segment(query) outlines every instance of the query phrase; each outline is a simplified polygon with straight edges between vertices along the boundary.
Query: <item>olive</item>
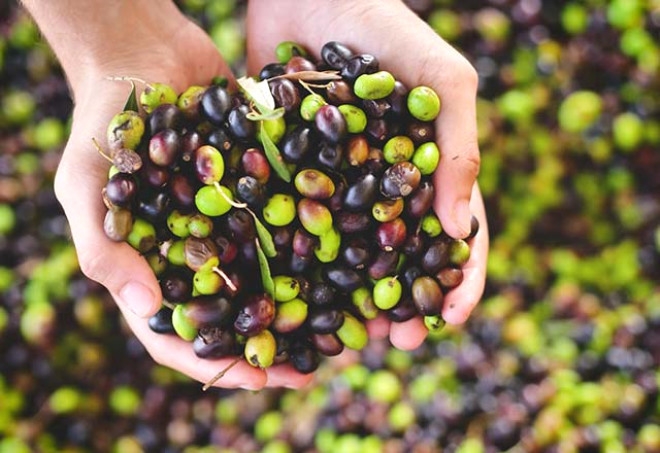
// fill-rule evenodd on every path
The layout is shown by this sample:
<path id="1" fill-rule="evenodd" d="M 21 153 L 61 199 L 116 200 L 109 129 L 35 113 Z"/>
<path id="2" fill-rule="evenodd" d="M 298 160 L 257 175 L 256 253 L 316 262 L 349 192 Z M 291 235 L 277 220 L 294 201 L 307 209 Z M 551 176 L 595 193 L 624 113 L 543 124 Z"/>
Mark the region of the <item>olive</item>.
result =
<path id="1" fill-rule="evenodd" d="M 439 315 L 442 309 L 443 295 L 442 291 L 438 283 L 432 277 L 424 276 L 420 276 L 414 280 L 411 289 L 412 299 L 419 313 L 424 316 Z"/>
<path id="2" fill-rule="evenodd" d="M 253 336 L 258 334 L 268 327 L 272 322 L 275 317 L 275 303 L 267 294 L 254 294 L 247 297 L 234 322 L 234 328 L 238 334 L 249 336 Z"/>
<path id="3" fill-rule="evenodd" d="M 394 199 L 400 197 L 406 197 L 416 190 L 420 183 L 421 179 L 421 174 L 418 168 L 413 163 L 406 161 L 396 163 L 386 170 L 381 179 L 380 186 L 380 193 L 387 198 Z"/>
<path id="4" fill-rule="evenodd" d="M 422 181 L 418 187 L 406 200 L 406 213 L 413 218 L 422 218 L 431 208 L 433 204 L 435 193 L 433 185 L 428 181 Z"/>
<path id="5" fill-rule="evenodd" d="M 363 232 L 369 229 L 371 225 L 370 217 L 367 213 L 341 211 L 335 214 L 335 222 L 339 231 L 343 233 L 354 233 Z"/>
<path id="6" fill-rule="evenodd" d="M 193 350 L 197 357 L 206 359 L 226 357 L 237 354 L 237 342 L 234 333 L 227 329 L 219 327 L 209 327 L 200 329 L 197 335 L 193 341 Z"/>
<path id="7" fill-rule="evenodd" d="M 300 373 L 304 374 L 308 374 L 316 371 L 320 363 L 320 359 L 319 355 L 315 349 L 313 349 L 311 345 L 303 344 L 305 345 L 300 344 L 292 347 L 289 353 L 291 363 L 294 369 Z"/>
<path id="8" fill-rule="evenodd" d="M 341 310 L 333 309 L 316 309 L 309 314 L 308 321 L 309 326 L 314 333 L 324 334 L 333 333 L 337 331 L 340 328 L 344 321 L 344 314 Z"/>
<path id="9" fill-rule="evenodd" d="M 326 280 L 338 290 L 345 293 L 350 293 L 360 287 L 364 284 L 363 280 L 359 273 L 349 268 L 343 268 L 335 265 L 333 266 L 329 266 L 324 269 L 324 275 Z"/>
<path id="10" fill-rule="evenodd" d="M 349 59 L 353 57 L 353 52 L 342 43 L 335 41 L 331 41 L 324 44 L 321 49 L 321 57 L 326 64 L 331 68 L 337 70 L 341 70 L 346 64 Z"/>
<path id="11" fill-rule="evenodd" d="M 216 125 L 222 125 L 227 117 L 232 105 L 232 98 L 228 90 L 221 85 L 210 85 L 204 92 L 201 98 L 200 105 L 200 111 L 204 118 Z"/>
<path id="12" fill-rule="evenodd" d="M 435 274 L 441 269 L 449 264 L 450 260 L 450 246 L 448 242 L 443 240 L 437 240 L 431 244 L 421 258 L 421 265 L 424 271 L 430 274 Z"/>
<path id="13" fill-rule="evenodd" d="M 345 209 L 353 211 L 365 211 L 371 207 L 375 201 L 378 194 L 378 180 L 373 174 L 367 174 L 358 178 L 358 180 L 347 188 L 343 201 L 343 205 Z"/>
<path id="14" fill-rule="evenodd" d="M 310 339 L 317 351 L 324 355 L 329 357 L 338 355 L 344 350 L 344 345 L 339 339 L 335 333 L 325 334 L 321 334 L 313 333 L 310 335 Z"/>
<path id="15" fill-rule="evenodd" d="M 298 163 L 304 159 L 316 145 L 316 140 L 314 132 L 311 128 L 303 126 L 299 126 L 286 133 L 279 145 L 283 159 L 287 162 L 292 163 Z"/>
<path id="16" fill-rule="evenodd" d="M 396 267 L 399 261 L 399 253 L 393 250 L 389 251 L 383 250 L 379 250 L 375 257 L 368 267 L 368 273 L 369 277 L 376 280 L 392 274 L 396 271 Z"/>

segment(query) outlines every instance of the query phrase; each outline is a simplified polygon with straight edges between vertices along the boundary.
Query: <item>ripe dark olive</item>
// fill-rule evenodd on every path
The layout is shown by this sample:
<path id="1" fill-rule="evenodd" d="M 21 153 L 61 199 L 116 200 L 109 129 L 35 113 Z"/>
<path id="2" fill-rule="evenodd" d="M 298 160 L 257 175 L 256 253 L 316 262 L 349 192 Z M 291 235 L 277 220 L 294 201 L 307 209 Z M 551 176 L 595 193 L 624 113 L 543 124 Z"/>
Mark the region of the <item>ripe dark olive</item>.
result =
<path id="1" fill-rule="evenodd" d="M 386 311 L 387 318 L 394 322 L 404 322 L 409 320 L 419 315 L 417 308 L 413 302 L 411 297 L 404 296 L 394 307 Z"/>
<path id="2" fill-rule="evenodd" d="M 323 141 L 319 146 L 317 153 L 317 162 L 323 166 L 333 170 L 339 170 L 343 162 L 344 152 L 344 148 L 342 144 L 333 144 Z"/>
<path id="3" fill-rule="evenodd" d="M 458 268 L 454 268 L 449 267 L 442 269 L 436 274 L 436 278 L 444 290 L 452 289 L 458 286 L 462 282 L 463 278 L 463 271 Z"/>
<path id="4" fill-rule="evenodd" d="M 223 152 L 227 152 L 231 150 L 234 145 L 234 141 L 227 128 L 222 127 L 218 127 L 213 129 L 208 135 L 206 140 L 207 144 L 211 145 L 219 150 Z"/>
<path id="5" fill-rule="evenodd" d="M 353 57 L 353 52 L 345 45 L 336 41 L 330 41 L 323 45 L 321 51 L 321 57 L 326 64 L 331 68 L 337 70 L 341 70 L 349 59 Z"/>
<path id="6" fill-rule="evenodd" d="M 285 64 L 285 73 L 294 73 L 304 71 L 316 71 L 316 66 L 313 62 L 306 58 L 302 56 L 294 56 Z"/>
<path id="7" fill-rule="evenodd" d="M 367 99 L 362 101 L 362 107 L 367 116 L 371 118 L 383 118 L 392 108 L 390 104 L 386 99 L 382 99 L 372 100 Z"/>
<path id="8" fill-rule="evenodd" d="M 233 321 L 233 307 L 231 302 L 225 297 L 206 296 L 199 296 L 187 301 L 183 309 L 184 315 L 191 323 L 195 327 L 199 329 L 216 326 L 218 327 L 230 325 Z"/>
<path id="9" fill-rule="evenodd" d="M 398 250 L 403 244 L 406 239 L 406 235 L 407 231 L 405 221 L 399 217 L 391 221 L 380 224 L 376 230 L 376 241 L 378 245 L 382 250 L 387 251 Z"/>
<path id="10" fill-rule="evenodd" d="M 138 190 L 138 186 L 134 176 L 127 173 L 116 173 L 107 181 L 105 188 L 105 197 L 113 206 L 120 207 L 130 207 L 137 195 Z"/>
<path id="11" fill-rule="evenodd" d="M 264 66 L 260 71 L 259 76 L 260 80 L 264 80 L 279 76 L 285 73 L 284 69 L 284 65 L 280 63 L 269 63 Z"/>
<path id="12" fill-rule="evenodd" d="M 367 174 L 362 176 L 353 184 L 348 187 L 343 201 L 343 205 L 345 209 L 353 211 L 365 211 L 371 208 L 378 194 L 378 180 L 373 174 Z"/>
<path id="13" fill-rule="evenodd" d="M 296 230 L 293 237 L 292 248 L 294 254 L 304 257 L 312 257 L 314 253 L 314 249 L 318 246 L 318 237 L 315 236 L 307 232 L 304 229 L 300 228 Z"/>
<path id="14" fill-rule="evenodd" d="M 254 294 L 247 297 L 234 322 L 234 328 L 238 334 L 249 336 L 253 336 L 259 333 L 268 327 L 272 322 L 275 316 L 275 305 L 273 300 L 265 294 Z"/>
<path id="15" fill-rule="evenodd" d="M 374 73 L 379 70 L 379 61 L 375 56 L 368 54 L 360 54 L 349 59 L 341 70 L 341 74 L 343 78 L 351 82 L 355 81 L 360 75 Z"/>
<path id="16" fill-rule="evenodd" d="M 161 278 L 159 282 L 164 299 L 173 303 L 178 303 L 186 301 L 191 297 L 192 289 L 192 277 L 190 273 L 177 270 L 166 271 L 166 272 Z"/>
<path id="17" fill-rule="evenodd" d="M 380 187 L 380 191 L 383 196 L 392 199 L 400 197 L 406 197 L 415 191 L 419 185 L 421 180 L 421 174 L 418 168 L 413 163 L 406 161 L 396 163 L 386 170 L 381 180 Z"/>
<path id="18" fill-rule="evenodd" d="M 363 269 L 367 266 L 371 259 L 371 251 L 365 238 L 356 238 L 342 246 L 340 253 L 343 260 L 349 268 L 358 269 Z"/>
<path id="19" fill-rule="evenodd" d="M 317 352 L 310 345 L 297 345 L 292 347 L 289 353 L 289 358 L 295 370 L 303 374 L 308 374 L 316 371 L 320 363 L 320 358 Z"/>
<path id="20" fill-rule="evenodd" d="M 379 250 L 374 259 L 368 266 L 368 274 L 370 278 L 378 280 L 390 275 L 393 275 L 399 260 L 399 253 L 396 251 L 389 251 Z"/>
<path id="21" fill-rule="evenodd" d="M 159 223 L 165 219 L 169 213 L 170 198 L 167 192 L 149 192 L 144 196 L 139 199 L 137 209 L 138 216 L 144 218 L 153 223 Z"/>
<path id="22" fill-rule="evenodd" d="M 450 247 L 449 242 L 442 240 L 438 240 L 431 244 L 422 257 L 421 261 L 421 265 L 424 271 L 431 275 L 436 273 L 441 269 L 449 264 L 450 255 L 449 251 Z"/>
<path id="23" fill-rule="evenodd" d="M 434 198 L 434 187 L 429 181 L 423 181 L 415 191 L 407 198 L 405 203 L 406 207 L 406 211 L 408 215 L 414 218 L 420 218 L 426 214 L 432 206 Z"/>
<path id="24" fill-rule="evenodd" d="M 248 204 L 252 208 L 257 210 L 263 207 L 266 200 L 266 188 L 255 178 L 251 176 L 243 176 L 237 181 L 236 190 L 236 194 L 238 199 Z"/>
<path id="25" fill-rule="evenodd" d="M 205 119 L 218 126 L 223 124 L 232 106 L 232 98 L 228 90 L 224 87 L 220 85 L 212 85 L 204 91 L 204 94 L 202 95 L 200 107 L 201 113 Z"/>
<path id="26" fill-rule="evenodd" d="M 230 233 L 233 240 L 237 242 L 242 243 L 253 241 L 256 236 L 256 228 L 252 216 L 246 211 L 242 209 L 236 209 L 229 212 L 225 217 L 227 229 Z"/>
<path id="27" fill-rule="evenodd" d="M 309 314 L 307 321 L 310 327 L 314 333 L 324 334 L 333 333 L 337 331 L 340 328 L 344 321 L 344 315 L 341 310 L 333 309 L 318 309 Z"/>
<path id="28" fill-rule="evenodd" d="M 193 350 L 197 357 L 206 359 L 215 358 L 219 358 L 237 354 L 238 350 L 236 338 L 233 332 L 225 328 L 215 327 L 201 328 L 193 342 Z"/>
<path id="29" fill-rule="evenodd" d="M 254 137 L 256 130 L 256 123 L 248 119 L 246 115 L 250 112 L 250 108 L 246 105 L 242 104 L 233 108 L 232 108 L 228 115 L 227 122 L 231 134 L 239 140 L 245 140 Z"/>
<path id="30" fill-rule="evenodd" d="M 327 97 L 329 102 L 335 105 L 348 104 L 353 104 L 357 102 L 357 98 L 353 92 L 351 87 L 345 80 L 334 80 L 329 83 L 326 89 Z"/>
<path id="31" fill-rule="evenodd" d="M 177 106 L 170 104 L 161 104 L 150 113 L 147 122 L 149 132 L 152 136 L 165 129 L 172 129 L 178 131 L 180 130 L 184 120 L 183 115 Z"/>
<path id="32" fill-rule="evenodd" d="M 369 214 L 364 212 L 355 212 L 341 211 L 335 214 L 335 223 L 338 230 L 342 233 L 357 233 L 366 231 L 371 225 L 371 218 Z"/>
<path id="33" fill-rule="evenodd" d="M 301 101 L 300 93 L 294 83 L 287 79 L 281 78 L 270 81 L 269 84 L 270 91 L 275 101 L 276 107 L 283 107 L 286 112 L 290 112 L 295 111 L 299 108 Z"/>
<path id="34" fill-rule="evenodd" d="M 169 307 L 163 306 L 154 315 L 149 318 L 148 323 L 150 329 L 154 332 L 164 334 L 170 334 L 175 332 L 172 323 L 172 311 Z"/>
<path id="35" fill-rule="evenodd" d="M 334 333 L 328 334 L 321 334 L 313 333 L 310 337 L 312 343 L 318 352 L 324 355 L 329 357 L 338 355 L 343 351 L 344 347 L 343 343 L 339 339 Z"/>
<path id="36" fill-rule="evenodd" d="M 336 144 L 343 140 L 347 136 L 348 132 L 346 120 L 344 116 L 336 106 L 329 104 L 319 108 L 314 118 L 314 122 L 317 130 L 323 138 L 332 144 Z"/>
<path id="37" fill-rule="evenodd" d="M 238 248 L 236 244 L 224 236 L 217 236 L 214 238 L 214 242 L 217 248 L 217 256 L 219 260 L 222 265 L 226 265 L 232 263 L 236 257 L 238 253 Z"/>
<path id="38" fill-rule="evenodd" d="M 180 173 L 176 173 L 171 176 L 169 183 L 169 192 L 171 197 L 180 208 L 192 208 L 194 205 L 196 191 L 188 178 Z"/>
<path id="39" fill-rule="evenodd" d="M 323 282 L 316 282 L 310 289 L 309 300 L 314 304 L 318 306 L 328 306 L 332 304 L 335 300 L 335 290 L 330 284 Z"/>
<path id="40" fill-rule="evenodd" d="M 335 265 L 324 269 L 325 279 L 338 290 L 345 293 L 349 293 L 360 287 L 364 284 L 363 280 L 359 273 L 351 269 L 339 267 Z"/>
<path id="41" fill-rule="evenodd" d="M 442 309 L 443 295 L 442 291 L 438 283 L 431 277 L 422 276 L 414 280 L 411 290 L 412 299 L 419 313 L 424 316 L 430 316 L 439 315 Z"/>
<path id="42" fill-rule="evenodd" d="M 282 156 L 288 163 L 297 163 L 303 160 L 311 151 L 316 145 L 316 138 L 313 130 L 309 127 L 299 126 L 284 135 L 279 145 Z"/>

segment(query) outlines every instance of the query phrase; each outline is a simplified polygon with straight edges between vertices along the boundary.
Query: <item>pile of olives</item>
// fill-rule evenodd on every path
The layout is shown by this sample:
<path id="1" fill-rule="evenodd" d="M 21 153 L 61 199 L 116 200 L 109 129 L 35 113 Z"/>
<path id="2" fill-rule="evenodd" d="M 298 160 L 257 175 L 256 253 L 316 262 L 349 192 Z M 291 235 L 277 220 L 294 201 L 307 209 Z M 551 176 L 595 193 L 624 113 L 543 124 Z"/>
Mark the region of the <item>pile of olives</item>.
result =
<path id="1" fill-rule="evenodd" d="M 243 355 L 251 365 L 265 367 L 288 360 L 302 374 L 317 369 L 321 355 L 334 356 L 346 348 L 362 349 L 368 340 L 365 322 L 383 313 L 395 323 L 422 315 L 429 330 L 442 325 L 440 314 L 444 295 L 463 281 L 462 267 L 471 255 L 468 242 L 479 230 L 475 217 L 467 240 L 449 238 L 432 208 L 435 193 L 432 176 L 442 156 L 435 140 L 434 120 L 441 110 L 441 99 L 427 86 L 408 87 L 380 67 L 375 55 L 357 54 L 339 42 L 329 42 L 321 48 L 321 61 L 315 62 L 305 48 L 287 41 L 276 48 L 277 61 L 262 68 L 258 78 L 239 78 L 240 91 L 233 92 L 224 79 L 207 86 L 191 86 L 178 95 L 166 84 L 152 83 L 109 122 L 106 148 L 101 150 L 113 163 L 102 197 L 108 209 L 104 225 L 107 236 L 116 241 L 127 241 L 148 260 L 159 280 L 164 300 L 162 309 L 150 319 L 149 326 L 158 333 L 175 333 L 189 342 L 201 359 Z"/>

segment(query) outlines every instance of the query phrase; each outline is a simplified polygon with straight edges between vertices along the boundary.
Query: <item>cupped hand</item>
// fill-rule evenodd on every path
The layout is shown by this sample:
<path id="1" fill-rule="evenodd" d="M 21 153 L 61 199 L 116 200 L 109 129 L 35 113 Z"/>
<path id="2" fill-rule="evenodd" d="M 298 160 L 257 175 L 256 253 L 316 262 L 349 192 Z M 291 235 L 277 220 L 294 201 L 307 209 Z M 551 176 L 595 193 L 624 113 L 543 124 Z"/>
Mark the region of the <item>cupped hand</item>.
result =
<path id="1" fill-rule="evenodd" d="M 146 261 L 126 243 L 117 243 L 106 238 L 102 226 L 106 209 L 102 203 L 101 192 L 108 177 L 109 163 L 96 152 L 91 139 L 104 143 L 108 124 L 113 115 L 122 110 L 130 91 L 129 83 L 110 79 L 114 77 L 124 77 L 171 84 L 178 93 L 192 85 L 208 85 L 214 76 L 223 75 L 230 77 L 231 73 L 207 35 L 185 17 L 169 17 L 173 22 L 153 27 L 143 20 L 127 34 L 108 37 L 111 43 L 91 61 L 74 68 L 66 68 L 75 103 L 71 133 L 56 176 L 55 190 L 69 221 L 81 268 L 85 275 L 105 286 L 117 302 L 128 324 L 156 362 L 179 371 L 201 382 L 206 382 L 234 359 L 202 360 L 196 357 L 190 344 L 174 336 L 153 333 L 148 326 L 146 319 L 160 308 L 162 297 L 158 283 Z M 257 390 L 265 386 L 301 387 L 312 378 L 295 372 L 290 366 L 274 366 L 265 371 L 241 361 L 214 385 L 225 387 L 240 387 Z"/>
<path id="2" fill-rule="evenodd" d="M 317 53 L 326 42 L 339 41 L 358 52 L 365 51 L 378 57 L 381 69 L 389 70 L 408 86 L 427 85 L 434 89 L 442 98 L 442 110 L 436 121 L 437 141 L 442 153 L 440 164 L 433 177 L 437 195 L 434 206 L 445 231 L 454 238 L 464 238 L 469 235 L 471 213 L 480 221 L 480 232 L 470 241 L 472 255 L 464 267 L 464 279 L 460 286 L 448 293 L 444 300 L 442 315 L 445 321 L 452 324 L 461 324 L 466 320 L 482 296 L 485 283 L 485 271 L 489 238 L 484 206 L 476 181 L 480 163 L 476 125 L 476 93 L 478 81 L 476 72 L 463 56 L 440 37 L 399 0 L 366 0 L 358 2 L 347 0 L 311 0 L 303 2 L 292 0 L 280 0 L 276 4 L 263 0 L 249 0 L 247 21 L 248 71 L 255 75 L 262 66 L 274 60 L 276 45 L 283 41 L 294 41 Z M 374 336 L 389 335 L 392 343 L 402 349 L 413 349 L 420 345 L 428 333 L 420 317 L 403 323 L 390 323 L 380 318 L 369 327 Z"/>

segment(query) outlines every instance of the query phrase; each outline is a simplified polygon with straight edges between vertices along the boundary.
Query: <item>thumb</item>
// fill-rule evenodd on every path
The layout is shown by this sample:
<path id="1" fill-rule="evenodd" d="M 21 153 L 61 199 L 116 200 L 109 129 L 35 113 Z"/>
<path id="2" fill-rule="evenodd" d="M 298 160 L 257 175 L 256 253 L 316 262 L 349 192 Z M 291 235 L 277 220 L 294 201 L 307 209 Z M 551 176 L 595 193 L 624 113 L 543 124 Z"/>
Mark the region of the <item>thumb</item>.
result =
<path id="1" fill-rule="evenodd" d="M 92 143 L 92 138 L 102 139 L 105 135 L 105 128 L 114 114 L 121 109 L 121 101 L 117 107 L 116 102 L 103 102 L 104 96 L 99 96 L 96 100 L 94 109 L 87 109 L 82 105 L 76 109 L 72 131 L 57 172 L 54 185 L 56 195 L 66 214 L 82 272 L 88 277 L 106 287 L 117 301 L 139 316 L 144 317 L 150 316 L 158 310 L 162 298 L 160 289 L 153 272 L 144 258 L 127 243 L 114 242 L 105 235 L 103 224 L 106 209 L 103 203 L 101 194 L 107 178 L 109 164 L 98 154 Z"/>

